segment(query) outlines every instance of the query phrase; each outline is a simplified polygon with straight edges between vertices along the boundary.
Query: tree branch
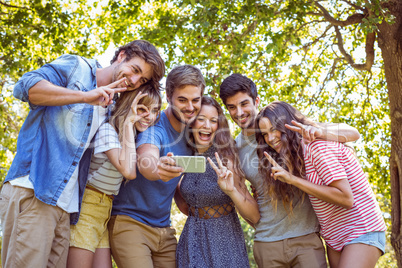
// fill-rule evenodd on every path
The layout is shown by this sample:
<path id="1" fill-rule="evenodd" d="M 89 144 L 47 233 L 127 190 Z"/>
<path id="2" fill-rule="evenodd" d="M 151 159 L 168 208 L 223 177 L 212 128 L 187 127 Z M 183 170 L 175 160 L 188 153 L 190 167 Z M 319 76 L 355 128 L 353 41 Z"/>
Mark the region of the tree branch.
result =
<path id="1" fill-rule="evenodd" d="M 337 41 L 338 48 L 341 53 L 345 58 L 348 63 L 354 68 L 358 70 L 365 70 L 369 71 L 371 68 L 374 62 L 374 44 L 376 37 L 374 32 L 370 33 L 367 34 L 366 39 L 366 45 L 365 49 L 366 53 L 366 62 L 362 64 L 356 64 L 353 59 L 351 55 L 347 53 L 344 47 L 343 39 L 338 27 L 339 26 L 335 26 Z"/>
<path id="2" fill-rule="evenodd" d="M 362 10 L 360 11 L 366 12 L 366 9 L 361 7 L 362 6 L 359 6 L 350 2 L 351 1 L 345 0 L 341 0 L 351 6 L 357 10 Z"/>
<path id="3" fill-rule="evenodd" d="M 245 37 L 246 36 L 251 32 L 255 30 L 257 25 L 257 20 L 253 20 L 248 26 L 246 30 L 238 36 L 241 38 Z"/>
<path id="4" fill-rule="evenodd" d="M 322 14 L 323 17 L 330 23 L 335 26 L 340 26 L 342 27 L 358 23 L 361 23 L 363 19 L 365 16 L 364 14 L 358 13 L 353 14 L 346 19 L 345 21 L 341 21 L 336 19 L 330 15 L 328 11 L 320 4 L 317 2 L 315 2 L 315 5 L 321 10 Z"/>
<path id="5" fill-rule="evenodd" d="M 328 25 L 323 33 L 323 34 L 316 38 L 311 42 L 305 44 L 302 48 L 305 50 L 309 47 L 313 45 L 319 41 L 320 39 L 324 38 L 329 30 L 329 29 L 333 27 L 332 25 Z"/>
<path id="6" fill-rule="evenodd" d="M 315 102 L 319 96 L 323 93 L 323 91 L 325 88 L 327 83 L 334 75 L 336 68 L 337 70 L 337 65 L 341 60 L 341 58 L 335 58 L 330 70 L 329 71 L 321 84 L 321 85 L 318 92 L 315 93 L 309 101 L 309 105 L 312 105 L 314 100 L 314 102 Z"/>
<path id="7" fill-rule="evenodd" d="M 6 7 L 13 8 L 30 9 L 29 8 L 17 6 L 14 6 L 1 1 L 0 0 L 0 5 L 2 5 Z"/>
<path id="8" fill-rule="evenodd" d="M 310 12 L 306 12 L 306 15 L 319 16 L 324 16 L 323 13 Z"/>
<path id="9" fill-rule="evenodd" d="M 353 58 L 348 54 L 344 48 L 344 45 L 342 36 L 339 30 L 338 26 L 334 26 L 335 30 L 337 39 L 337 42 L 338 48 L 341 53 L 345 58 L 350 65 L 355 64 Z"/>
<path id="10" fill-rule="evenodd" d="M 310 24 L 317 23 L 324 23 L 328 21 L 324 20 L 312 20 L 307 22 L 306 22 L 301 25 L 299 25 L 301 26 L 297 28 L 294 32 L 296 32 L 296 33 L 306 26 Z"/>

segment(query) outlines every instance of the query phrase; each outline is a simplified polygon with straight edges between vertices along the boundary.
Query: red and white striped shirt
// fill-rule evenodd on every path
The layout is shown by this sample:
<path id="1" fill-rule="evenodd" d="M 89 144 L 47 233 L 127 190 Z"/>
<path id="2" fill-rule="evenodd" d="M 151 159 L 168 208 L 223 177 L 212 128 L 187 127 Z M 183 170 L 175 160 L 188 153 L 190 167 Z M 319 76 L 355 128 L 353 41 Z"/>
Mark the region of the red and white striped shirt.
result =
<path id="1" fill-rule="evenodd" d="M 376 231 L 385 231 L 386 227 L 379 207 L 372 190 L 361 167 L 353 153 L 341 143 L 318 140 L 304 146 L 304 156 L 307 180 L 318 185 L 330 185 L 333 181 L 347 178 L 352 190 L 354 201 L 353 207 L 350 209 L 343 208 L 336 205 L 325 202 L 309 194 L 311 202 L 321 226 L 321 235 L 329 246 L 340 252 L 346 243 L 366 233 Z"/>

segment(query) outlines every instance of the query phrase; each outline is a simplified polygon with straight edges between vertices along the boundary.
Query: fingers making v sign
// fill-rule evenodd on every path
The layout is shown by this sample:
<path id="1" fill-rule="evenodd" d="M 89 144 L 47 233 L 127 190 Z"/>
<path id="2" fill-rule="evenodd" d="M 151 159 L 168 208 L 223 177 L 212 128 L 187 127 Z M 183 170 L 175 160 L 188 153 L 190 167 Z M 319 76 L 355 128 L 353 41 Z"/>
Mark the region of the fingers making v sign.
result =
<path id="1" fill-rule="evenodd" d="M 237 210 L 244 219 L 253 225 L 259 221 L 260 217 L 258 206 L 257 202 L 253 198 L 248 191 L 244 184 L 244 190 L 242 190 L 242 186 L 240 184 L 238 176 L 231 171 L 228 167 L 223 164 L 220 157 L 218 153 L 215 153 L 216 163 L 217 161 L 218 167 L 208 156 L 209 163 L 216 173 L 218 177 L 217 183 L 222 191 L 231 198 Z M 231 162 L 229 162 L 227 166 L 231 167 Z"/>
<path id="2" fill-rule="evenodd" d="M 121 92 L 126 90 L 128 88 L 124 87 L 117 87 L 126 80 L 126 78 L 122 78 L 106 86 L 102 86 L 86 92 L 84 92 L 84 102 L 89 104 L 94 105 L 106 106 L 113 103 L 113 97 L 115 93 Z"/>
<path id="3" fill-rule="evenodd" d="M 323 132 L 324 131 L 320 128 L 313 126 L 303 124 L 294 120 L 290 122 L 294 125 L 285 124 L 285 127 L 288 129 L 298 133 L 302 136 L 304 142 L 307 143 L 313 142 L 313 141 L 322 136 Z"/>
<path id="4" fill-rule="evenodd" d="M 292 184 L 297 178 L 281 167 L 267 152 L 264 152 L 264 155 L 271 164 L 272 166 L 271 171 L 271 175 L 275 180 L 279 180 L 278 179 L 283 182 L 290 184 Z"/>
<path id="5" fill-rule="evenodd" d="M 215 156 L 218 166 L 216 166 L 214 162 L 208 157 L 208 161 L 216 173 L 218 177 L 218 181 L 217 182 L 222 191 L 227 194 L 231 193 L 234 189 L 234 182 L 233 175 L 232 171 L 227 168 L 222 162 L 219 156 L 219 154 L 215 152 Z"/>

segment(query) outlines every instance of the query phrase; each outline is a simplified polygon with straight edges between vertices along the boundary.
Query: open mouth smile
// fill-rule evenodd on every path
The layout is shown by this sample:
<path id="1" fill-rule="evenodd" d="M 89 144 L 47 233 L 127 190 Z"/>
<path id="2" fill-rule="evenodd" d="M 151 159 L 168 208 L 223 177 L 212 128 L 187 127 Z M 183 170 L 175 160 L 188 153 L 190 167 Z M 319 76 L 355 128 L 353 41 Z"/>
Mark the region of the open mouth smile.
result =
<path id="1" fill-rule="evenodd" d="M 200 131 L 199 134 L 200 139 L 204 141 L 209 141 L 211 139 L 212 133 L 207 131 Z"/>

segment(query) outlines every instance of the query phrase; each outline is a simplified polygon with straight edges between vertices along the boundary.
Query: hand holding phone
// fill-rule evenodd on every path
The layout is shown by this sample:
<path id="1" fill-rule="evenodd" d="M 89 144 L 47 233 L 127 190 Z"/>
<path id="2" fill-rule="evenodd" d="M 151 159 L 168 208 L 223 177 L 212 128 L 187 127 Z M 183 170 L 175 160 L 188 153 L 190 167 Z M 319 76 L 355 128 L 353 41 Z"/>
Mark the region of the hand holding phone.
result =
<path id="1" fill-rule="evenodd" d="M 171 156 L 175 161 L 176 162 L 176 166 L 180 166 L 184 169 L 183 173 L 204 173 L 206 168 L 206 160 L 204 156 Z"/>

